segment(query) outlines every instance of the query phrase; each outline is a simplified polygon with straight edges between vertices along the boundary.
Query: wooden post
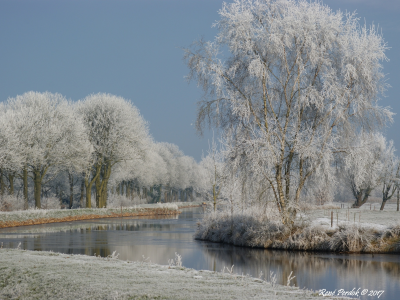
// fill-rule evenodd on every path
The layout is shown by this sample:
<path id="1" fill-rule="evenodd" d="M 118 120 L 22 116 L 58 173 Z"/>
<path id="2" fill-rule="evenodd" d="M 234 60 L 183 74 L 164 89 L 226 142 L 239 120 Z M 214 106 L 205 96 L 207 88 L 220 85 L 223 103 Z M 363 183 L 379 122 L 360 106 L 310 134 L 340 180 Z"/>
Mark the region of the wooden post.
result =
<path id="1" fill-rule="evenodd" d="M 338 210 L 337 213 L 337 226 L 339 226 L 338 219 Z"/>

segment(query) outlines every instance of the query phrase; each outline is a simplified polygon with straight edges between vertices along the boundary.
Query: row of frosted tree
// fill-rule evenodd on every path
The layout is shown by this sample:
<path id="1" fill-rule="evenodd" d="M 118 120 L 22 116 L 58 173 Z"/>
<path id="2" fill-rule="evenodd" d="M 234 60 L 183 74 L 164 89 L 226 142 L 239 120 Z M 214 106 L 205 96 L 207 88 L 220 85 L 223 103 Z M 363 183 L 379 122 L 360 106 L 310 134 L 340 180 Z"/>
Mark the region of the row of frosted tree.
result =
<path id="1" fill-rule="evenodd" d="M 218 129 L 222 137 L 222 149 L 213 156 L 219 159 L 220 172 L 216 171 L 214 198 L 247 199 L 251 202 L 272 203 L 279 211 L 283 224 L 291 224 L 299 208 L 299 201 L 314 198 L 332 198 L 336 190 L 346 186 L 356 199 L 353 206 L 358 207 L 367 201 L 373 190 L 379 187 L 383 194 L 382 207 L 398 188 L 399 168 L 392 143 L 386 141 L 380 132 L 385 126 L 393 121 L 393 114 L 389 108 L 379 106 L 379 101 L 388 86 L 382 68 L 382 61 L 388 60 L 385 54 L 387 46 L 380 32 L 373 26 L 361 25 L 355 14 L 333 11 L 319 1 L 293 0 L 237 0 L 232 3 L 225 3 L 219 12 L 220 18 L 215 24 L 218 33 L 213 41 L 199 40 L 185 50 L 185 60 L 190 71 L 188 80 L 196 82 L 204 90 L 204 96 L 199 103 L 197 126 L 200 133 L 206 124 Z"/>
<path id="2" fill-rule="evenodd" d="M 106 207 L 108 195 L 119 195 L 129 199 L 134 197 L 145 198 L 149 201 L 163 201 L 192 200 L 207 189 L 207 166 L 203 163 L 198 164 L 193 158 L 186 156 L 174 144 L 154 142 L 149 133 L 147 123 L 133 104 L 123 98 L 108 94 L 94 94 L 76 102 L 69 101 L 60 94 L 32 92 L 27 92 L 0 104 L 0 194 L 22 197 L 24 210 L 30 207 L 42 208 L 41 199 L 51 197 L 70 202 L 68 207 Z"/>

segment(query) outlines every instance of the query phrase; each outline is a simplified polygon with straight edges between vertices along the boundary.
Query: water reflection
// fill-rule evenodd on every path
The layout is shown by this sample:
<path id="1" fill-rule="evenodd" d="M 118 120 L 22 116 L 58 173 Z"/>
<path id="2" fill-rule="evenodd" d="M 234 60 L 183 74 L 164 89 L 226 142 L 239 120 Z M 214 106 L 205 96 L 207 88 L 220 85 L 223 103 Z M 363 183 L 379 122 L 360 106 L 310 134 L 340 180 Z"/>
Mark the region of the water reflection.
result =
<path id="1" fill-rule="evenodd" d="M 315 290 L 324 289 L 330 290 L 341 289 L 349 290 L 353 288 L 386 290 L 381 299 L 398 299 L 400 294 L 400 255 L 343 255 L 316 253 L 275 251 L 235 247 L 227 245 L 192 240 L 197 221 L 202 215 L 203 209 L 185 209 L 183 213 L 175 218 L 124 218 L 88 220 L 80 222 L 39 225 L 4 229 L 0 229 L 0 242 L 4 242 L 2 246 L 15 248 L 21 241 L 21 248 L 33 250 L 50 250 L 64 253 L 108 256 L 114 251 L 120 254 L 119 259 L 138 261 L 148 257 L 153 263 L 168 264 L 169 259 L 174 258 L 176 252 L 182 255 L 184 267 L 220 271 L 225 267 L 233 268 L 234 273 L 249 275 L 257 278 L 262 273 L 264 278 L 269 279 L 271 270 L 276 275 L 278 283 L 286 284 L 288 277 L 293 270 L 292 276 L 296 276 L 290 284 Z"/>
<path id="2" fill-rule="evenodd" d="M 361 255 L 354 254 L 350 255 L 338 255 L 319 253 L 278 251 L 222 246 L 218 246 L 203 244 L 203 251 L 214 263 L 217 272 L 221 266 L 233 266 L 238 274 L 249 274 L 256 276 L 261 273 L 269 280 L 271 270 L 276 274 L 279 283 L 286 284 L 291 271 L 296 277 L 290 282 L 297 286 L 317 290 L 323 288 L 329 290 L 344 289 L 349 291 L 353 288 L 385 290 L 384 296 L 379 299 L 399 299 L 400 287 L 400 259 L 398 255 Z"/>

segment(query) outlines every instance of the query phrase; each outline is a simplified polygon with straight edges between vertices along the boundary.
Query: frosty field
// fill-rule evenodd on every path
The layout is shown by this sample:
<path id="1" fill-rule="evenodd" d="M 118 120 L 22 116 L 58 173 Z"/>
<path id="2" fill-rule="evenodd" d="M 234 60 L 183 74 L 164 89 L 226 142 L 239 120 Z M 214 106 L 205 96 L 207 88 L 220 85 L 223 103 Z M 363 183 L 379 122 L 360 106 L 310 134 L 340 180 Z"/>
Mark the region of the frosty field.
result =
<path id="1" fill-rule="evenodd" d="M 71 255 L 48 252 L 29 251 L 14 249 L 0 249 L 0 298 L 11 299 L 135 299 L 297 299 L 315 299 L 317 293 L 292 287 L 278 285 L 258 279 L 232 274 L 227 271 L 223 272 L 199 271 L 177 266 L 165 266 L 142 262 L 122 261 L 112 257 L 107 258 L 79 255 Z"/>
<path id="2" fill-rule="evenodd" d="M 396 211 L 397 206 L 393 203 L 387 203 L 383 211 L 379 211 L 380 203 L 367 203 L 357 209 L 348 209 L 349 204 L 345 203 L 345 208 L 339 209 L 341 203 L 336 203 L 334 202 L 330 208 L 326 207 L 322 209 L 318 209 L 304 210 L 300 217 L 317 225 L 317 224 L 324 227 L 331 227 L 331 211 L 333 211 L 333 228 L 337 228 L 337 221 L 339 221 L 339 225 L 346 225 L 358 224 L 364 226 L 374 227 L 378 229 L 383 229 L 383 228 L 400 222 L 400 212 Z"/>

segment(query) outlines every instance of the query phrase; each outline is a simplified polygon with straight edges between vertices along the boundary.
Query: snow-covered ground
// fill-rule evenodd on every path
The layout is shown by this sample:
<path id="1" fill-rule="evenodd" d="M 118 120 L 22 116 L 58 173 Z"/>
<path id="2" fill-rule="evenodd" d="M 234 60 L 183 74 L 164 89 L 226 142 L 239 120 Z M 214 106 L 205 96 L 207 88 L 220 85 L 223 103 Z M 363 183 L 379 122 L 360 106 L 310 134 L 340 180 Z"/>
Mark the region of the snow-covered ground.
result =
<path id="1" fill-rule="evenodd" d="M 169 266 L 156 265 L 148 262 L 148 260 L 141 262 L 132 262 L 119 260 L 115 257 L 103 258 L 91 256 L 71 255 L 50 252 L 32 251 L 13 249 L 0 249 L 0 299 L 144 299 L 277 299 L 315 299 L 318 293 L 293 287 L 274 284 L 274 279 L 272 275 L 270 282 L 245 276 L 230 274 L 229 270 L 224 272 L 198 271 L 182 267 L 175 261 Z"/>
<path id="2" fill-rule="evenodd" d="M 355 223 L 365 226 L 375 227 L 378 229 L 382 229 L 387 226 L 393 225 L 395 223 L 400 222 L 400 212 L 396 211 L 397 205 L 393 203 L 387 203 L 383 211 L 379 210 L 380 203 L 368 203 L 356 209 L 349 208 L 350 204 L 345 204 L 345 208 L 339 209 L 328 208 L 324 209 L 309 209 L 300 214 L 300 216 L 314 223 L 318 223 L 324 226 L 331 226 L 331 213 L 333 210 L 333 222 L 334 228 L 337 224 L 342 225 L 346 224 L 350 225 Z M 333 203 L 332 207 L 340 207 L 340 203 Z"/>
<path id="3" fill-rule="evenodd" d="M 382 230 L 397 223 L 400 223 L 400 212 L 396 212 L 397 205 L 393 203 L 386 204 L 384 210 L 380 212 L 380 203 L 370 203 L 364 204 L 361 208 L 355 209 L 349 208 L 351 204 L 345 204 L 345 208 L 340 209 L 340 203 L 332 203 L 334 204 L 327 206 L 332 208 L 319 209 L 317 205 L 314 209 L 308 209 L 300 213 L 299 217 L 311 222 L 315 225 L 319 225 L 323 227 L 331 227 L 331 212 L 333 212 L 333 229 L 337 228 L 338 223 L 342 226 L 355 224 L 364 227 L 374 228 L 378 230 Z M 338 207 L 336 210 L 332 207 Z"/>

